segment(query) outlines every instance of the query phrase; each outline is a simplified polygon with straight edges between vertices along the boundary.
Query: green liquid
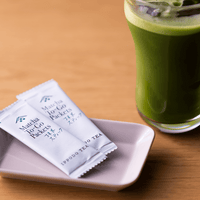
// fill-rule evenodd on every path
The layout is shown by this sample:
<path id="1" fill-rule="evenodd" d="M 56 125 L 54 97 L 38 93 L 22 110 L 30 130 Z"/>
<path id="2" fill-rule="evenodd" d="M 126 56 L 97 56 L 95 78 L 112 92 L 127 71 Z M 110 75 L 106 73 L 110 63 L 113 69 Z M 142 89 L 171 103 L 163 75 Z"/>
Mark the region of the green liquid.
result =
<path id="1" fill-rule="evenodd" d="M 136 103 L 140 112 L 148 118 L 157 122 L 169 124 L 181 123 L 191 119 L 200 114 L 200 26 L 197 28 L 191 27 L 184 30 L 180 26 L 180 37 L 179 34 L 179 27 L 172 26 L 171 30 L 176 33 L 171 34 L 170 27 L 165 26 L 165 32 L 161 34 L 162 30 L 163 30 L 161 25 L 158 32 L 159 27 L 157 24 L 154 32 L 142 28 L 135 25 L 128 20 L 127 22 L 134 40 L 136 53 L 137 78 L 136 87 Z M 151 28 L 153 29 L 153 23 L 151 23 Z"/>

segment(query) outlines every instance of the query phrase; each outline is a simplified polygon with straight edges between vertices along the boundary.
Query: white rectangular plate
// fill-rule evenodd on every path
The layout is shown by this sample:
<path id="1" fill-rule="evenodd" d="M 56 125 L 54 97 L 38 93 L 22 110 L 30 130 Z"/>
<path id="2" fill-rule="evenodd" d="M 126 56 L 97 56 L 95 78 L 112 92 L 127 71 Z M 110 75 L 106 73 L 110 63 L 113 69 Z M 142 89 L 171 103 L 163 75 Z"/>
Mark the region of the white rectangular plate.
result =
<path id="1" fill-rule="evenodd" d="M 114 191 L 118 191 L 131 185 L 138 179 L 146 160 L 155 136 L 154 131 L 149 127 L 144 125 L 132 123 L 95 119 L 91 119 L 96 126 L 110 138 L 118 147 L 118 149 L 108 155 L 108 158 L 104 162 L 97 166 L 80 178 L 76 179 L 69 178 L 69 177 L 57 168 L 21 142 L 15 139 L 14 138 L 8 147 L 9 140 L 0 135 L 0 160 L 2 156 L 0 163 L 0 172 L 2 177 L 14 178 L 28 180 L 73 186 Z"/>

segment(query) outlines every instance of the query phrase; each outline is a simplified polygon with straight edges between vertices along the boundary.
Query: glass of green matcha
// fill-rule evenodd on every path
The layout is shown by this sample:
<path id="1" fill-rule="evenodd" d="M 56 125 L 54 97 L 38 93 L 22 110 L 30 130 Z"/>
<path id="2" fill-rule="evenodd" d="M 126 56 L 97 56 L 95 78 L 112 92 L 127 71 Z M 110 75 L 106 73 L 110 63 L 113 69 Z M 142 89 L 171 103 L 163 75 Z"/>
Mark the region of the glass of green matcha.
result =
<path id="1" fill-rule="evenodd" d="M 164 132 L 171 133 L 179 133 L 188 131 L 193 129 L 200 125 L 200 0 L 126 0 L 124 5 L 126 18 L 134 41 L 136 54 L 136 66 L 137 70 L 136 89 L 136 103 L 138 111 L 142 118 L 149 124 Z"/>

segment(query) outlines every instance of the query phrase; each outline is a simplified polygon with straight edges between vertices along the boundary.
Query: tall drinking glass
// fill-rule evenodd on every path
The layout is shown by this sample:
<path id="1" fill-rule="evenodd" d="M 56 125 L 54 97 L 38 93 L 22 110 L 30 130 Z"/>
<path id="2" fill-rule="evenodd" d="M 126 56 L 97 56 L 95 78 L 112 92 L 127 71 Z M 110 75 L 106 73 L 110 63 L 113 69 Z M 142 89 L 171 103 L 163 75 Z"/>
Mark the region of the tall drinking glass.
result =
<path id="1" fill-rule="evenodd" d="M 188 131 L 200 125 L 200 0 L 130 0 L 125 0 L 125 15 L 134 41 L 136 53 L 137 81 L 136 79 L 136 103 L 138 111 L 143 119 L 148 123 L 156 127 L 164 132 L 173 133 L 179 133 Z"/>

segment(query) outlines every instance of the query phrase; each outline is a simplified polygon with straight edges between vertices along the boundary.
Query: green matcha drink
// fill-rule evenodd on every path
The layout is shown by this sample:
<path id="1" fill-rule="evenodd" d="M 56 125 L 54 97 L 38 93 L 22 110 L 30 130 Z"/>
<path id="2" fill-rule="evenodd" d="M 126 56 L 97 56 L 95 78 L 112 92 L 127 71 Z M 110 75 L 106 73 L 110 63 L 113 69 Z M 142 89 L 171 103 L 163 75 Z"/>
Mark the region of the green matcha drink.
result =
<path id="1" fill-rule="evenodd" d="M 125 13 L 128 24 L 135 43 L 137 72 L 136 93 L 136 102 L 139 112 L 145 121 L 165 132 L 175 133 L 188 131 L 194 128 L 200 124 L 200 94 L 200 1 L 195 3 L 192 0 L 188 1 L 165 0 L 165 2 L 159 0 L 145 1 L 125 0 Z"/>

